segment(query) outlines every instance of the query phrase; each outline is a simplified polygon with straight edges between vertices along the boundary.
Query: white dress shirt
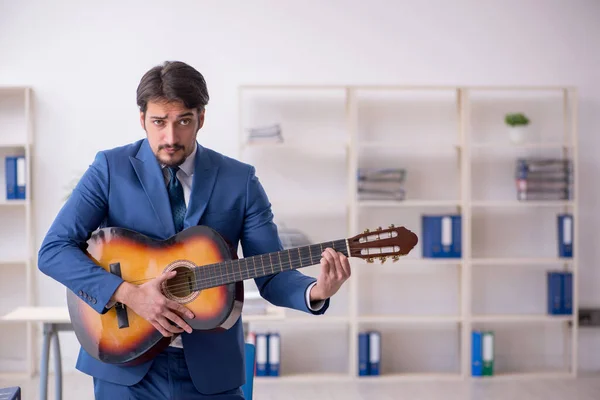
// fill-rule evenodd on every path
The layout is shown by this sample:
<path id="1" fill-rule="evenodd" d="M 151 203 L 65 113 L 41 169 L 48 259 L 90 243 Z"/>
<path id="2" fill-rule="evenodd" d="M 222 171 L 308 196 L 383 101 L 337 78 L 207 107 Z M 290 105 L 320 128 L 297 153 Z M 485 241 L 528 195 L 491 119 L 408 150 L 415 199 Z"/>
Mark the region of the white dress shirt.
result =
<path id="1" fill-rule="evenodd" d="M 180 182 L 183 188 L 185 203 L 187 208 L 189 201 L 192 186 L 196 153 L 197 151 L 197 147 L 196 144 L 193 151 L 179 167 L 179 169 L 176 175 Z M 320 310 L 324 305 L 325 301 L 323 300 L 311 304 L 310 297 L 310 291 L 316 282 L 308 287 L 306 291 L 306 302 L 309 308 L 314 311 Z M 167 186 L 170 179 L 170 175 L 165 165 L 161 165 L 166 184 Z M 182 347 L 181 335 L 172 341 L 170 345 L 176 347 Z"/>

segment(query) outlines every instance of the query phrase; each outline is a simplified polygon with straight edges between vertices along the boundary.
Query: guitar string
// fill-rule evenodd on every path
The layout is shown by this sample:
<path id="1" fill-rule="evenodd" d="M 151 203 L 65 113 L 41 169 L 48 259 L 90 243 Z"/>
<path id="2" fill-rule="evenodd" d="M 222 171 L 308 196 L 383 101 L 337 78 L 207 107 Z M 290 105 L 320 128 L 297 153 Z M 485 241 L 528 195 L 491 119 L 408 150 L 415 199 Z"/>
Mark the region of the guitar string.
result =
<path id="1" fill-rule="evenodd" d="M 261 259 L 264 257 L 270 260 L 272 255 L 277 253 L 268 253 L 238 260 L 230 260 L 218 263 L 195 267 L 194 267 L 193 271 L 199 271 L 200 275 L 209 269 L 220 265 L 227 268 L 227 263 L 231 262 L 233 268 L 233 263 L 239 263 L 244 259 L 247 264 L 251 258 L 257 259 L 261 263 L 259 266 L 252 268 L 256 271 L 262 270 L 266 276 L 270 274 L 265 272 L 269 269 L 269 265 L 264 265 Z M 251 269 L 240 269 L 228 273 L 210 276 L 204 276 L 194 280 L 195 285 L 201 285 L 207 283 L 211 283 L 216 280 L 234 278 L 242 274 L 248 273 Z M 302 256 L 284 263 L 277 263 L 286 268 L 294 269 L 307 262 L 312 262 L 308 265 L 318 265 L 318 263 L 312 264 L 313 257 Z M 189 287 L 189 283 L 184 283 L 169 285 L 169 289 L 175 289 Z M 337 251 L 342 251 L 346 250 L 345 241 L 344 239 L 343 249 L 338 249 L 335 247 L 342 247 L 342 243 L 332 246 Z M 148 278 L 144 279 L 132 281 L 129 283 L 141 283 L 149 281 L 155 278 Z M 189 274 L 190 270 L 185 272 Z M 176 277 L 171 279 L 177 279 L 177 275 Z"/>
<path id="2" fill-rule="evenodd" d="M 224 274 L 201 277 L 193 281 L 198 286 L 207 283 L 212 284 L 216 280 L 234 278 L 251 270 L 248 269 L 239 269 L 236 271 L 228 272 Z M 306 262 L 312 262 L 305 266 L 316 265 L 319 263 L 312 264 L 313 257 L 302 256 L 289 262 L 279 264 L 287 268 L 294 269 L 302 265 Z M 200 271 L 200 274 L 212 267 L 222 265 L 226 268 L 228 262 L 232 262 L 232 267 L 235 262 L 239 262 L 239 260 L 230 260 L 225 262 L 196 267 L 195 266 L 194 271 Z M 174 289 L 185 288 L 189 287 L 188 282 L 184 283 L 169 285 L 169 288 L 172 294 Z M 261 261 L 261 265 L 253 268 L 255 271 L 262 270 L 266 276 L 270 274 L 266 271 L 270 268 Z M 272 253 L 266 253 L 268 254 L 253 256 L 258 259 L 264 257 L 268 257 L 270 261 Z M 137 281 L 135 282 L 148 281 L 152 279 L 152 278 Z M 339 251 L 345 250 L 345 239 L 344 241 L 344 249 L 335 249 Z M 338 243 L 338 247 L 341 247 L 342 243 Z M 247 260 L 253 257 L 242 259 Z M 335 248 L 335 244 L 331 247 Z M 221 286 L 216 284 L 213 286 Z"/>

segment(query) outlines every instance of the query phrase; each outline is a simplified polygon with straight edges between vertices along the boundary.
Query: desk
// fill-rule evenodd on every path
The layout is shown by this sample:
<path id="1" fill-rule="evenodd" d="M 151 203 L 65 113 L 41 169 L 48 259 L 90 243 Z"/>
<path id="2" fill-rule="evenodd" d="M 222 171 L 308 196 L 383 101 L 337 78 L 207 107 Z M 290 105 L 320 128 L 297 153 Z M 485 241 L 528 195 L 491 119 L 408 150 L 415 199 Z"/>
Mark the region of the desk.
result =
<path id="1" fill-rule="evenodd" d="M 60 331 L 71 331 L 72 327 L 67 307 L 20 307 L 1 318 L 6 321 L 25 322 L 37 322 L 43 324 L 43 338 L 42 355 L 40 367 L 40 400 L 47 400 L 48 373 L 50 350 L 50 343 L 52 340 L 55 356 L 55 398 L 58 400 L 62 399 L 62 372 L 60 348 L 58 333 Z"/>
<path id="2" fill-rule="evenodd" d="M 50 342 L 52 342 L 54 350 L 55 376 L 55 399 L 58 400 L 62 399 L 62 371 L 60 346 L 58 334 L 59 331 L 72 331 L 73 329 L 67 307 L 19 307 L 1 318 L 6 321 L 25 322 L 33 322 L 42 323 L 43 329 L 43 338 L 42 357 L 40 363 L 40 400 L 47 400 L 48 373 L 50 350 Z M 265 320 L 281 320 L 284 316 L 283 310 L 275 307 L 269 307 L 270 312 L 266 315 L 244 315 L 243 319 L 244 333 L 248 330 L 247 325 L 249 322 Z"/>

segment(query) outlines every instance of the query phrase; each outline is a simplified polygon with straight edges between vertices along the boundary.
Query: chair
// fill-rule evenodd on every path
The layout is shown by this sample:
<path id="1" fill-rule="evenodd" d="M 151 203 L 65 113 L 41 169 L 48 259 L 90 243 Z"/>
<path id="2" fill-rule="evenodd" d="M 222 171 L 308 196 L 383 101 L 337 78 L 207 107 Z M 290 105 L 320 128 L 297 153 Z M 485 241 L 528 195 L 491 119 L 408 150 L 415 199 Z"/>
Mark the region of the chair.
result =
<path id="1" fill-rule="evenodd" d="M 3 400 L 21 400 L 21 387 L 17 386 L 12 387 L 0 388 L 0 399 Z"/>
<path id="2" fill-rule="evenodd" d="M 254 377 L 256 352 L 255 345 L 251 343 L 245 343 L 245 359 L 246 377 L 246 381 L 242 388 L 243 393 L 246 400 L 252 400 L 253 394 L 253 379 Z"/>

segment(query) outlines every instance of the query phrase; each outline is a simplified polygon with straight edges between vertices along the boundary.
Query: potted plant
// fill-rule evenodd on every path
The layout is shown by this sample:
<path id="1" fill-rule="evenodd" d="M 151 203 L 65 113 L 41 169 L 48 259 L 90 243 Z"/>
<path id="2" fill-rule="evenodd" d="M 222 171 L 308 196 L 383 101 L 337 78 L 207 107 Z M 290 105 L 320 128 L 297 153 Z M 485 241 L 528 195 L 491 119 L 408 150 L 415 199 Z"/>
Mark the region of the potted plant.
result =
<path id="1" fill-rule="evenodd" d="M 509 128 L 509 136 L 510 140 L 514 143 L 522 143 L 525 139 L 527 127 L 531 121 L 522 113 L 510 113 L 505 116 L 505 121 Z"/>

